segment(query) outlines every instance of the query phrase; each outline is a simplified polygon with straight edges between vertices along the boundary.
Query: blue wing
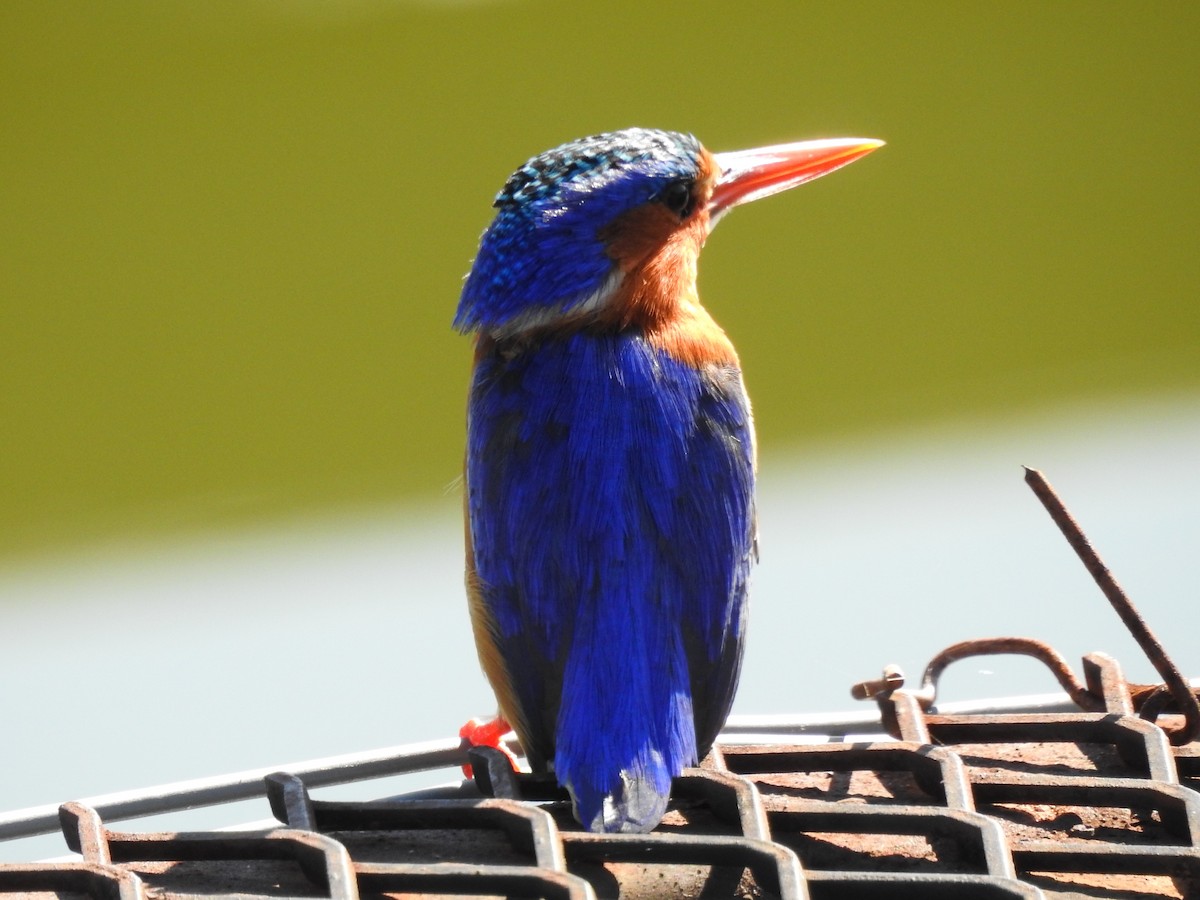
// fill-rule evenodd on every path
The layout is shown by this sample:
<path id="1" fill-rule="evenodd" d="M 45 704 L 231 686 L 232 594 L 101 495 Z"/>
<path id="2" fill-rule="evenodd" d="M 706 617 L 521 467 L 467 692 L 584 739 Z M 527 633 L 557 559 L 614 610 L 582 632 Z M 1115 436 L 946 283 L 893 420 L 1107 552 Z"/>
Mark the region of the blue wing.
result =
<path id="1" fill-rule="evenodd" d="M 637 332 L 598 334 L 580 332 L 539 342 L 536 350 L 481 344 L 470 399 L 467 474 L 476 636 L 497 696 L 536 766 L 552 762 L 559 781 L 571 789 L 582 822 L 595 830 L 650 830 L 662 816 L 672 777 L 707 750 L 729 713 L 742 655 L 748 574 L 755 551 L 752 423 L 739 372 L 731 367 L 690 368 L 649 345 Z"/>

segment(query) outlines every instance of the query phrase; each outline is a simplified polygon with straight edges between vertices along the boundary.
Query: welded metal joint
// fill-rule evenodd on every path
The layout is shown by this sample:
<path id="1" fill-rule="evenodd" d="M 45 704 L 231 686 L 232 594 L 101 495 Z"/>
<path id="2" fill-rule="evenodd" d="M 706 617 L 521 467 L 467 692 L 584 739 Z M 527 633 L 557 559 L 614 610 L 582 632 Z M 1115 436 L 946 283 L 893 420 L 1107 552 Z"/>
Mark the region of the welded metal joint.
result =
<path id="1" fill-rule="evenodd" d="M 273 814 L 281 822 L 292 828 L 316 831 L 316 820 L 311 800 L 304 782 L 298 777 L 289 773 L 280 772 L 270 774 L 264 777 L 268 800 Z"/>
<path id="2" fill-rule="evenodd" d="M 66 802 L 59 807 L 59 819 L 64 840 L 70 850 L 81 855 L 84 862 L 104 866 L 113 863 L 108 844 L 108 834 L 99 814 L 95 809 L 78 802 Z"/>
<path id="3" fill-rule="evenodd" d="M 889 664 L 884 667 L 881 678 L 857 683 L 851 687 L 851 694 L 854 699 L 861 700 L 872 700 L 887 699 L 894 691 L 904 686 L 905 677 L 901 668 L 894 664 Z"/>
<path id="4" fill-rule="evenodd" d="M 671 800 L 701 800 L 717 819 L 735 828 L 740 836 L 769 842 L 770 836 L 766 813 L 757 788 L 751 781 L 731 772 L 699 768 L 688 768 L 672 782 Z"/>
<path id="5" fill-rule="evenodd" d="M 476 786 L 483 795 L 498 799 L 521 799 L 522 793 L 516 778 L 516 774 L 507 755 L 498 749 L 487 746 L 473 746 L 466 752 Z"/>

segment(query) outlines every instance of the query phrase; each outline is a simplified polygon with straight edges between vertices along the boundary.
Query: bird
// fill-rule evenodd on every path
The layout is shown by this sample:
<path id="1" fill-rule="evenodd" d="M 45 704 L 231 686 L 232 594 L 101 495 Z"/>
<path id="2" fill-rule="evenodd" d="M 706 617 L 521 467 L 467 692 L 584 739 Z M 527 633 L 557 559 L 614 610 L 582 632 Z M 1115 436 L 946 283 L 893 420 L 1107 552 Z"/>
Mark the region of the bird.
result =
<path id="1" fill-rule="evenodd" d="M 490 739 L 512 726 L 533 771 L 548 771 L 568 791 L 579 823 L 593 833 L 645 833 L 656 827 L 667 811 L 672 779 L 707 754 L 729 714 L 742 665 L 750 573 L 757 559 L 756 450 L 751 408 L 734 345 L 699 301 L 696 284 L 698 255 L 713 227 L 733 207 L 811 181 L 874 151 L 882 141 L 858 138 L 805 141 L 713 154 L 689 133 L 629 127 L 581 138 L 534 156 L 506 179 L 462 289 L 452 326 L 475 340 L 468 401 L 465 472 L 466 590 L 477 653 L 500 709 Z"/>

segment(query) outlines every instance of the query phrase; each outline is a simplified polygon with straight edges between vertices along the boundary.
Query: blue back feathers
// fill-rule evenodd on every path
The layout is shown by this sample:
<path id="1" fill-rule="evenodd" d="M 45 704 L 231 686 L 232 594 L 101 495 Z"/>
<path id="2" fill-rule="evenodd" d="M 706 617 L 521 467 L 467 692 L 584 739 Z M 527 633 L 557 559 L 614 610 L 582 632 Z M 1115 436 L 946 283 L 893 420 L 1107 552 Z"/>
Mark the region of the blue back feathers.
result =
<path id="1" fill-rule="evenodd" d="M 481 359 L 474 378 L 467 472 L 476 570 L 483 584 L 517 702 L 526 720 L 525 748 L 550 757 L 561 782 L 571 786 L 583 824 L 594 826 L 608 796 L 622 787 L 621 773 L 646 776 L 661 799 L 652 826 L 664 809 L 671 778 L 709 747 L 727 715 L 740 664 L 747 582 L 753 555 L 753 453 L 749 410 L 737 372 L 699 373 L 649 346 L 636 332 L 594 337 L 582 332 L 507 360 L 497 353 Z"/>
<path id="2" fill-rule="evenodd" d="M 701 144 L 691 135 L 647 129 L 629 129 L 580 139 L 534 157 L 513 174 L 495 199 L 496 217 L 483 236 L 473 267 L 464 287 L 454 324 L 461 331 L 499 328 L 530 307 L 567 311 L 601 287 L 614 265 L 605 254 L 599 232 L 623 212 L 647 202 L 673 180 L 696 176 Z"/>

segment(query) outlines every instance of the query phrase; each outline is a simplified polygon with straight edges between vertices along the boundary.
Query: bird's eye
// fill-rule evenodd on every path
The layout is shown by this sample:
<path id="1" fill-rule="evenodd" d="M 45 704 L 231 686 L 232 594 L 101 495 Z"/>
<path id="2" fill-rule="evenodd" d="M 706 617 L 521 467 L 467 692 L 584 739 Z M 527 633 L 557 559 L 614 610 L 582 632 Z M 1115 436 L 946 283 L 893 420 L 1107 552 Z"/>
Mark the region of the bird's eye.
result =
<path id="1" fill-rule="evenodd" d="M 684 179 L 669 182 L 658 194 L 655 199 L 677 215 L 682 219 L 687 218 L 693 210 L 695 203 L 691 181 Z"/>

